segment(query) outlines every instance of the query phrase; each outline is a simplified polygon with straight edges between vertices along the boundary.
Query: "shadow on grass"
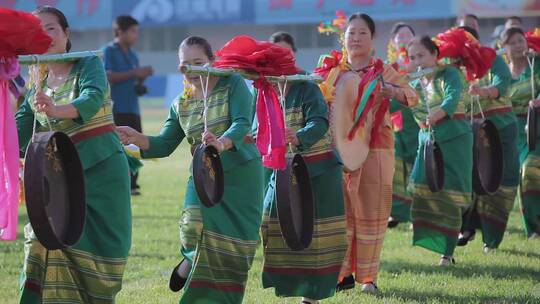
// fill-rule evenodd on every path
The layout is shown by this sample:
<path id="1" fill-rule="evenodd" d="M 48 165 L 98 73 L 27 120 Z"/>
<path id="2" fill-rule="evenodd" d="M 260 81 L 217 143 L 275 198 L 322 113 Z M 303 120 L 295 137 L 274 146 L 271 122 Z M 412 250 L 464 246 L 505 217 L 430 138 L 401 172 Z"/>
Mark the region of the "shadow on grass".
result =
<path id="1" fill-rule="evenodd" d="M 425 274 L 429 275 L 442 273 L 449 274 L 457 278 L 468 278 L 481 275 L 486 276 L 490 276 L 497 279 L 506 279 L 515 278 L 534 279 L 540 277 L 540 271 L 531 268 L 511 266 L 493 265 L 479 265 L 468 262 L 461 265 L 457 264 L 452 267 L 448 267 L 443 269 L 435 265 L 425 265 L 416 263 L 412 263 L 402 260 L 396 260 L 394 261 L 385 261 L 381 263 L 382 269 L 391 273 L 398 273 L 398 274 L 406 272 L 412 273 Z"/>
<path id="2" fill-rule="evenodd" d="M 513 249 L 499 249 L 500 252 L 514 255 L 522 257 L 531 258 L 535 258 L 540 260 L 540 253 L 530 252 L 525 252 Z"/>
<path id="3" fill-rule="evenodd" d="M 437 302 L 441 301 L 455 303 L 487 303 L 491 304 L 514 303 L 531 303 L 538 299 L 533 296 L 510 296 L 502 297 L 486 296 L 480 297 L 477 295 L 453 295 L 445 294 L 444 291 L 419 291 L 412 289 L 399 289 L 393 288 L 392 290 L 382 291 L 377 297 L 381 299 L 391 297 L 398 298 L 408 303 L 410 302 L 423 303 L 432 302 Z"/>

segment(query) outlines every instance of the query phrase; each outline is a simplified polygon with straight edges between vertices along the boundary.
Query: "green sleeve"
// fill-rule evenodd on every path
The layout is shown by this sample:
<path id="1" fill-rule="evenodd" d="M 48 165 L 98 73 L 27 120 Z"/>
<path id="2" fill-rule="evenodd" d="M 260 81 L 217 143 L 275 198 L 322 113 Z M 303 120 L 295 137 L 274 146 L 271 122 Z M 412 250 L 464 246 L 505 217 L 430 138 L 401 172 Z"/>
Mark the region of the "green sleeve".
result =
<path id="1" fill-rule="evenodd" d="M 296 134 L 300 142 L 299 149 L 301 150 L 309 148 L 323 137 L 328 130 L 329 123 L 328 122 L 328 110 L 323 96 L 318 87 L 312 83 L 306 83 L 309 85 L 303 91 L 302 109 L 305 122 L 305 126 L 297 131 Z"/>
<path id="2" fill-rule="evenodd" d="M 103 64 L 97 56 L 81 59 L 80 66 L 81 64 L 78 84 L 79 96 L 70 103 L 77 109 L 80 117 L 74 120 L 79 123 L 84 123 L 93 117 L 99 110 L 102 106 L 107 95 L 108 88 L 108 84 Z"/>
<path id="3" fill-rule="evenodd" d="M 446 68 L 442 75 L 443 80 L 443 101 L 441 105 L 441 109 L 445 111 L 448 116 L 452 117 L 461 99 L 461 93 L 463 85 L 461 81 L 460 73 L 457 69 L 453 68 Z"/>
<path id="4" fill-rule="evenodd" d="M 33 130 L 34 113 L 29 103 L 28 98 L 33 94 L 33 90 L 30 90 L 26 95 L 24 101 L 19 108 L 15 115 L 16 124 L 17 126 L 18 136 L 20 151 L 20 156 L 23 157 L 26 150 L 28 144 L 32 136 Z M 36 128 L 39 128 L 39 122 L 36 122 Z"/>
<path id="5" fill-rule="evenodd" d="M 226 137 L 232 140 L 235 148 L 239 148 L 244 143 L 244 139 L 247 134 L 250 133 L 252 127 L 253 107 L 252 96 L 243 79 L 237 75 L 232 75 L 231 78 L 232 84 L 229 97 L 229 111 L 232 123 L 230 127 L 224 132 L 223 137 Z"/>
<path id="6" fill-rule="evenodd" d="M 185 134 L 179 123 L 177 113 L 174 107 L 174 102 L 169 111 L 169 115 L 162 128 L 158 136 L 149 136 L 149 149 L 141 152 L 141 156 L 144 158 L 160 158 L 169 156 L 181 142 L 185 136 Z"/>
<path id="7" fill-rule="evenodd" d="M 499 92 L 499 96 L 504 96 L 511 83 L 512 77 L 511 73 L 506 63 L 501 56 L 496 56 L 492 67 L 490 71 L 492 77 L 491 86 L 496 87 Z"/>

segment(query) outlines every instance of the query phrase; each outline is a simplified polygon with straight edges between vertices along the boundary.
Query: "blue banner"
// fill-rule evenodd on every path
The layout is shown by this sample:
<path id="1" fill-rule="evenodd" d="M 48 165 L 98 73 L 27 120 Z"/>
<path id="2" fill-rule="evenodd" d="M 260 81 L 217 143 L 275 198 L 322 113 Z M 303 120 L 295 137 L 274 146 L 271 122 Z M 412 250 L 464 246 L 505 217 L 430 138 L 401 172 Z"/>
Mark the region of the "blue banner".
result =
<path id="1" fill-rule="evenodd" d="M 254 23 L 254 1 L 250 0 L 148 0 L 125 0 L 121 1 L 114 1 L 113 8 L 113 15 L 116 16 L 126 14 L 131 15 L 140 22 L 141 26 L 201 25 L 224 24 L 250 24 Z"/>
<path id="2" fill-rule="evenodd" d="M 56 7 L 63 12 L 66 16 L 71 29 L 77 31 L 81 31 L 95 29 L 111 28 L 112 24 L 112 0 L 25 0 L 23 1 L 19 0 L 5 0 L 0 2 L 0 6 L 15 9 L 26 11 L 33 11 L 39 6 L 48 5 Z"/>
<path id="3" fill-rule="evenodd" d="M 366 13 L 376 20 L 395 20 L 448 18 L 453 16 L 451 1 L 447 0 L 440 0 L 436 1 L 432 0 L 256 0 L 255 15 L 255 22 L 258 24 L 280 24 L 303 23 L 317 23 L 334 19 L 336 10 L 342 10 L 347 16 L 356 12 L 361 12 Z"/>

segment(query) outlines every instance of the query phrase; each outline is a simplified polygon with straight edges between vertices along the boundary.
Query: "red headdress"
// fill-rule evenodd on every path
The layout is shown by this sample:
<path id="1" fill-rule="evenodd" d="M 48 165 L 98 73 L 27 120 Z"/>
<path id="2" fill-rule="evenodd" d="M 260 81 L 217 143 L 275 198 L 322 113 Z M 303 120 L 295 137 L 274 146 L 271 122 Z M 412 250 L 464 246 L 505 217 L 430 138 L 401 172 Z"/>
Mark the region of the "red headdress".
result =
<path id="1" fill-rule="evenodd" d="M 491 48 L 482 46 L 476 38 L 462 28 L 453 28 L 443 33 L 439 34 L 434 38 L 434 42 L 438 45 L 440 53 L 439 54 L 439 59 L 447 58 L 452 59 L 457 59 L 458 64 L 464 67 L 466 71 L 466 79 L 468 80 L 481 79 L 491 68 L 497 53 Z"/>
<path id="2" fill-rule="evenodd" d="M 291 50 L 269 42 L 256 40 L 248 36 L 237 36 L 231 40 L 221 49 L 216 53 L 219 59 L 215 62 L 214 67 L 239 69 L 260 74 L 261 77 L 254 81 L 254 87 L 258 89 L 256 112 L 259 125 L 257 133 L 257 146 L 263 158 L 263 165 L 271 168 L 282 169 L 286 167 L 285 156 L 286 151 L 284 134 L 285 124 L 277 93 L 272 84 L 268 82 L 264 76 L 277 76 L 295 74 L 300 72 L 295 63 L 295 57 Z"/>

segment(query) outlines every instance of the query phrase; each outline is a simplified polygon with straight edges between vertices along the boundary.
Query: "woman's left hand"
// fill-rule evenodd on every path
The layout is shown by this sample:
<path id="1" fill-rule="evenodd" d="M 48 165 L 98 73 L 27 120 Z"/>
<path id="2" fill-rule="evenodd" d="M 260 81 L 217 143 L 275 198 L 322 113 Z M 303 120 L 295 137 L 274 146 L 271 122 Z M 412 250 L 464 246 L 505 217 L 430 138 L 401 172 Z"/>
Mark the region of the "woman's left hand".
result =
<path id="1" fill-rule="evenodd" d="M 39 91 L 35 93 L 35 98 L 34 105 L 36 109 L 37 112 L 41 112 L 46 114 L 47 116 L 52 118 L 56 118 L 57 107 L 54 103 L 51 98 L 41 91 Z"/>
<path id="2" fill-rule="evenodd" d="M 207 143 L 205 144 L 208 146 L 212 146 L 216 148 L 219 153 L 223 152 L 225 150 L 225 146 L 221 140 L 218 139 Z"/>
<path id="3" fill-rule="evenodd" d="M 437 123 L 438 119 L 436 113 L 432 113 L 427 117 L 426 121 L 426 125 L 429 126 L 433 126 Z"/>
<path id="4" fill-rule="evenodd" d="M 208 145 L 212 142 L 216 141 L 217 139 L 217 138 L 213 133 L 209 131 L 205 131 L 202 135 L 202 140 L 203 144 Z"/>
<path id="5" fill-rule="evenodd" d="M 298 146 L 300 143 L 295 131 L 291 129 L 287 128 L 286 127 L 285 134 L 285 139 L 286 143 L 290 143 L 296 146 Z"/>
<path id="6" fill-rule="evenodd" d="M 215 147 L 218 151 L 220 153 L 224 151 L 225 149 L 225 145 L 222 140 L 217 138 L 214 134 L 208 131 L 207 131 L 203 133 L 202 138 L 202 143 L 206 145 Z"/>
<path id="7" fill-rule="evenodd" d="M 540 99 L 534 99 L 530 101 L 529 104 L 530 106 L 535 107 L 535 108 L 540 107 Z"/>
<path id="8" fill-rule="evenodd" d="M 382 97 L 390 99 L 395 98 L 395 88 L 389 85 L 384 85 L 382 86 L 381 87 L 380 92 L 382 96 Z"/>

